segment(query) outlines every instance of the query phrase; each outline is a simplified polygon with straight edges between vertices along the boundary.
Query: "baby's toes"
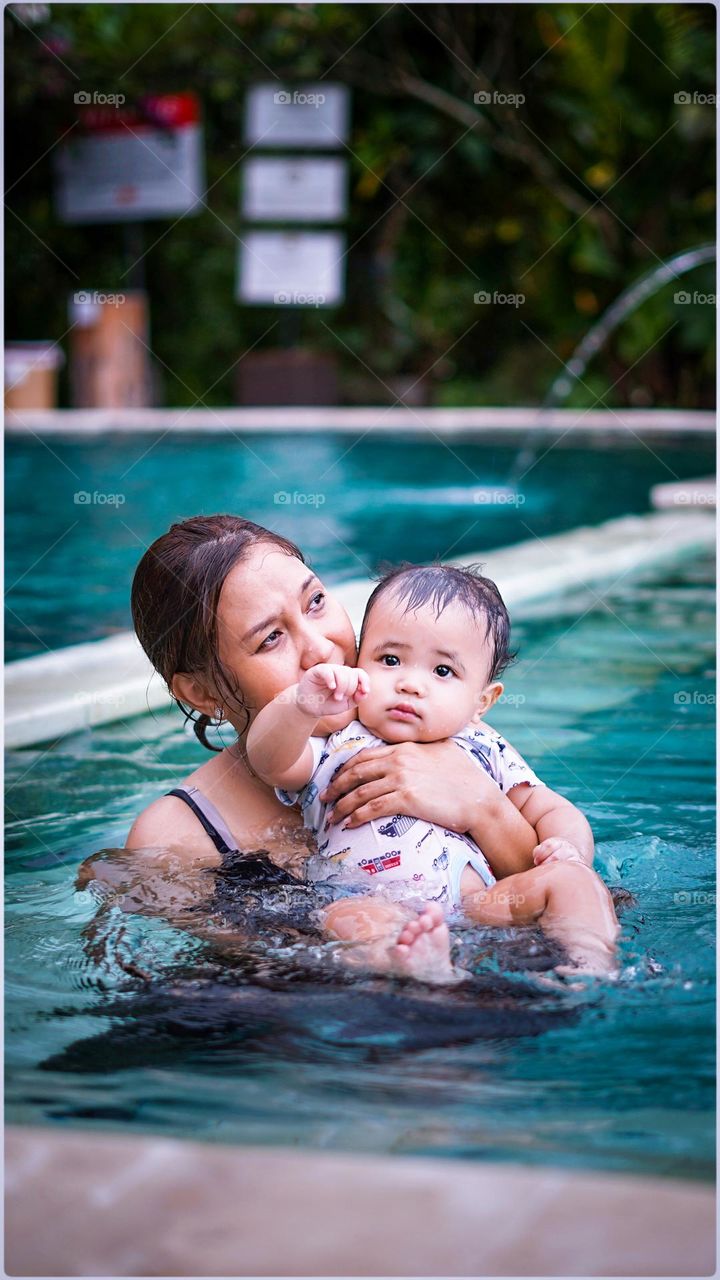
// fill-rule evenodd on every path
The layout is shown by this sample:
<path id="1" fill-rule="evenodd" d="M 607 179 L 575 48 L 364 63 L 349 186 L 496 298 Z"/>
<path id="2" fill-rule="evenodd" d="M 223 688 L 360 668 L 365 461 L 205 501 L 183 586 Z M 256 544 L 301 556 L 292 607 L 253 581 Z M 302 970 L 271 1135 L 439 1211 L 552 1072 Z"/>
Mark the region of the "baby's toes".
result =
<path id="1" fill-rule="evenodd" d="M 439 903 L 428 903 L 424 908 L 419 918 L 421 926 L 424 930 L 431 930 L 437 927 L 444 922 L 444 913 L 442 908 Z"/>
<path id="2" fill-rule="evenodd" d="M 413 944 L 421 931 L 421 927 L 419 919 L 415 918 L 406 922 L 397 939 L 397 944 L 409 946 Z"/>

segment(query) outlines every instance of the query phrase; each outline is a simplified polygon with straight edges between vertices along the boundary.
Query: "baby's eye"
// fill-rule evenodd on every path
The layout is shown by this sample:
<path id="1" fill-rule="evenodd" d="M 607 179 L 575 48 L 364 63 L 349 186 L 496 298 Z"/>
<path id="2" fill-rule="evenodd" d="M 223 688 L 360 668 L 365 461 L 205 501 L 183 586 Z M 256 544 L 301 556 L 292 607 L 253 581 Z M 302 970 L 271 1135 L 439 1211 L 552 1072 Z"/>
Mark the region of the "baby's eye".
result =
<path id="1" fill-rule="evenodd" d="M 436 673 L 444 679 L 450 676 L 454 675 L 454 673 L 450 667 L 444 664 L 440 664 L 434 669 Z"/>
<path id="2" fill-rule="evenodd" d="M 380 659 L 380 663 L 387 666 L 392 667 L 399 665 L 399 658 L 393 654 L 383 654 Z"/>

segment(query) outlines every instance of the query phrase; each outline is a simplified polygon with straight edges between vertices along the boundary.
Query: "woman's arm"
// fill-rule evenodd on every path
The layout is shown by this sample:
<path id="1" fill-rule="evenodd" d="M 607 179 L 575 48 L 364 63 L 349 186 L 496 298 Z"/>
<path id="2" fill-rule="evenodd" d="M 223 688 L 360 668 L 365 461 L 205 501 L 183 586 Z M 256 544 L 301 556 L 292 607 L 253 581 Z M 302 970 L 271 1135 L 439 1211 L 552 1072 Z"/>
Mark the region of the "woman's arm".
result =
<path id="1" fill-rule="evenodd" d="M 468 832 L 484 853 L 498 878 L 531 868 L 538 837 L 535 830 L 509 798 L 502 793 L 494 780 L 451 741 L 424 744 L 406 743 L 367 749 L 359 753 L 343 767 L 321 798 L 335 804 L 331 820 L 354 828 L 372 819 L 394 816 L 401 813 L 445 826 L 454 831 Z"/>

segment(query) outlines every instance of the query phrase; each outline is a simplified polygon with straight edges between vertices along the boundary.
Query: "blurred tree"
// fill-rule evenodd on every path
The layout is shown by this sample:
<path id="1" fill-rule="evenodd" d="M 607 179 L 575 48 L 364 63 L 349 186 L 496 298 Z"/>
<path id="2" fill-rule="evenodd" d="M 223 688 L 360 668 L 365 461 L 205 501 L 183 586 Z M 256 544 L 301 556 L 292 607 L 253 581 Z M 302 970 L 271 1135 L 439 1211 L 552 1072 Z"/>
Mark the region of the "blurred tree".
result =
<path id="1" fill-rule="evenodd" d="M 347 303 L 339 310 L 302 313 L 296 324 L 299 339 L 339 356 L 348 398 L 387 403 L 399 384 L 426 387 L 439 404 L 537 402 L 589 325 L 633 279 L 676 251 L 713 239 L 715 110 L 697 95 L 714 93 L 715 9 L 701 4 L 578 5 L 124 4 L 13 5 L 6 9 L 7 334 L 20 339 L 58 337 L 67 331 L 66 296 L 77 287 L 122 288 L 135 257 L 119 226 L 63 227 L 54 218 L 51 151 L 75 118 L 74 93 L 81 89 L 124 93 L 129 104 L 149 92 L 195 89 L 204 104 L 208 186 L 206 208 L 198 217 L 146 224 L 144 265 L 152 303 L 152 344 L 164 403 L 223 405 L 233 401 L 234 365 L 253 344 L 274 345 L 282 328 L 274 308 L 241 308 L 234 300 L 237 248 L 243 94 L 254 81 L 342 80 L 353 88 L 353 126 L 347 153 L 351 170 Z M 669 285 L 624 323 L 573 395 L 573 403 L 644 404 L 700 406 L 713 404 L 714 307 L 707 303 L 677 306 Z M 712 295 L 714 272 L 705 267 L 677 286 Z M 525 296 L 522 304 L 474 302 L 482 294 Z"/>

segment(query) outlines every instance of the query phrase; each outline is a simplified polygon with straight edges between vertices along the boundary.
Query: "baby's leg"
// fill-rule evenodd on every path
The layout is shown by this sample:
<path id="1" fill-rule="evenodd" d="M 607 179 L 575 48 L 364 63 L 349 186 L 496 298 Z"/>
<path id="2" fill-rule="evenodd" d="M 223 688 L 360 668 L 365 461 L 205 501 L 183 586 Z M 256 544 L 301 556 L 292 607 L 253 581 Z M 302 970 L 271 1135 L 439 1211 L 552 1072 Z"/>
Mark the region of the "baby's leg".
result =
<path id="1" fill-rule="evenodd" d="M 459 981 L 464 976 L 454 969 L 450 959 L 450 940 L 442 909 L 432 902 L 416 913 L 377 897 L 354 897 L 342 898 L 323 910 L 324 926 L 330 937 L 351 944 L 343 955 L 347 963 L 367 971 L 414 978 L 421 981 L 439 984 L 449 984 Z"/>
<path id="2" fill-rule="evenodd" d="M 574 969 L 600 974 L 612 972 L 616 964 L 615 949 L 619 928 L 610 894 L 600 878 L 590 867 L 577 863 L 559 862 L 546 864 L 507 877 L 489 889 L 478 890 L 471 878 L 475 874 L 469 867 L 463 874 L 461 885 L 463 911 L 473 920 L 482 924 L 503 926 L 538 923 L 548 936 L 560 942 L 569 954 Z"/>

